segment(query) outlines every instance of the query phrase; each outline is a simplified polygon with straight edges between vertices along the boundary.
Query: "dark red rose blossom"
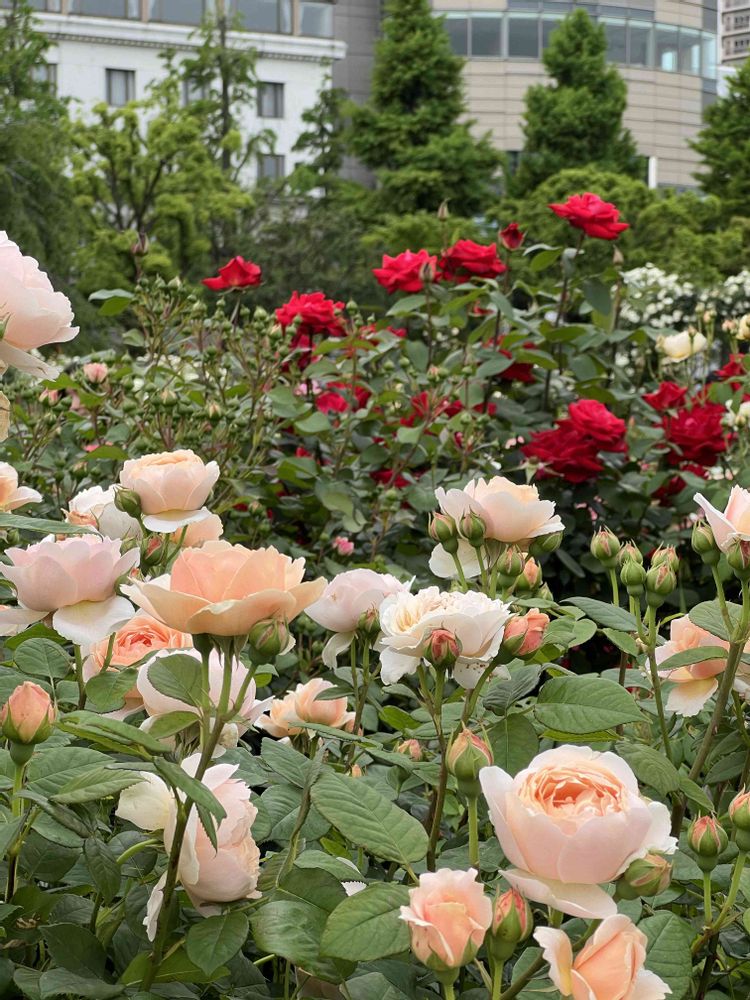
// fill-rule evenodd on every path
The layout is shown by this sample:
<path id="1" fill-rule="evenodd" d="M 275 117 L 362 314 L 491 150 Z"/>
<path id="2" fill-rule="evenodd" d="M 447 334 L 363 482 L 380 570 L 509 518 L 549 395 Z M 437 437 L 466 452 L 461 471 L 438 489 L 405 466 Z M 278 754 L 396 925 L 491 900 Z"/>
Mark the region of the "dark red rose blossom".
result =
<path id="1" fill-rule="evenodd" d="M 732 354 L 729 360 L 724 366 L 713 373 L 714 379 L 718 381 L 722 381 L 735 380 L 731 381 L 731 387 L 735 391 L 741 387 L 741 381 L 735 381 L 744 378 L 747 374 L 743 363 L 744 355 L 738 354 Z"/>
<path id="2" fill-rule="evenodd" d="M 517 223 L 512 222 L 499 233 L 500 240 L 505 248 L 510 251 L 520 248 L 524 241 L 526 235 L 521 230 Z"/>
<path id="3" fill-rule="evenodd" d="M 469 240 L 459 240 L 442 254 L 439 264 L 441 277 L 445 280 L 459 282 L 473 277 L 484 278 L 494 278 L 506 271 L 508 267 L 498 258 L 498 250 L 495 244 L 485 245 Z"/>
<path id="4" fill-rule="evenodd" d="M 202 279 L 202 284 L 214 291 L 220 291 L 232 288 L 242 288 L 260 285 L 262 274 L 260 266 L 251 261 L 247 261 L 241 256 L 236 256 L 220 269 L 217 277 L 206 278 Z"/>
<path id="5" fill-rule="evenodd" d="M 576 430 L 570 421 L 560 421 L 555 428 L 533 434 L 530 442 L 522 447 L 521 451 L 527 458 L 536 460 L 542 464 L 541 476 L 553 473 L 558 474 L 571 483 L 581 483 L 597 477 L 604 467 L 598 457 L 596 444 Z"/>
<path id="6" fill-rule="evenodd" d="M 676 474 L 665 481 L 665 483 L 654 492 L 653 497 L 663 506 L 669 506 L 673 503 L 673 498 L 681 492 L 687 485 L 685 480 L 680 474 Z M 705 468 L 694 463 L 688 463 L 682 467 L 682 472 L 688 472 L 706 479 L 707 472 Z"/>
<path id="7" fill-rule="evenodd" d="M 645 394 L 644 393 L 643 400 L 656 411 L 661 412 L 670 409 L 679 409 L 684 405 L 687 392 L 687 388 L 670 381 L 664 381 L 660 385 L 657 391 Z"/>
<path id="8" fill-rule="evenodd" d="M 580 195 L 573 195 L 564 203 L 554 203 L 547 206 L 558 216 L 567 220 L 572 226 L 581 230 L 588 236 L 608 240 L 615 240 L 620 233 L 629 228 L 629 223 L 619 222 L 619 211 L 615 205 L 604 201 L 595 193 L 587 192 Z"/>
<path id="9" fill-rule="evenodd" d="M 666 439 L 670 446 L 668 460 L 671 465 L 681 465 L 687 461 L 705 467 L 715 464 L 719 455 L 727 449 L 727 433 L 722 423 L 726 410 L 718 403 L 693 403 L 690 407 L 679 410 L 674 416 L 665 416 L 662 421 Z"/>
<path id="10" fill-rule="evenodd" d="M 571 424 L 579 434 L 592 440 L 600 450 L 609 451 L 622 451 L 625 447 L 624 440 L 626 429 L 625 422 L 611 413 L 605 405 L 595 400 L 581 400 L 569 405 L 568 411 Z"/>
<path id="11" fill-rule="evenodd" d="M 380 469 L 370 473 L 370 477 L 376 482 L 387 487 L 394 487 L 398 489 L 405 488 L 413 484 L 403 474 L 397 473 L 392 469 Z"/>
<path id="12" fill-rule="evenodd" d="M 416 252 L 407 250 L 395 256 L 383 255 L 382 267 L 373 269 L 373 273 L 377 281 L 390 293 L 400 291 L 415 293 L 423 290 L 425 279 L 433 280 L 436 272 L 437 258 L 429 254 L 428 250 L 422 249 Z"/>
<path id="13" fill-rule="evenodd" d="M 308 450 L 301 446 L 297 446 L 295 450 L 295 457 L 302 457 L 313 458 L 312 453 L 308 451 Z"/>
<path id="14" fill-rule="evenodd" d="M 347 400 L 340 394 L 334 391 L 324 391 L 319 393 L 315 398 L 315 404 L 317 409 L 322 413 L 337 412 L 339 413 L 347 411 L 349 407 Z"/>
<path id="15" fill-rule="evenodd" d="M 330 300 L 320 291 L 303 295 L 294 291 L 288 302 L 276 310 L 276 317 L 281 326 L 286 328 L 299 318 L 298 335 L 309 336 L 317 334 L 332 337 L 344 336 L 345 332 L 342 320 L 338 313 L 344 309 L 344 303 Z"/>

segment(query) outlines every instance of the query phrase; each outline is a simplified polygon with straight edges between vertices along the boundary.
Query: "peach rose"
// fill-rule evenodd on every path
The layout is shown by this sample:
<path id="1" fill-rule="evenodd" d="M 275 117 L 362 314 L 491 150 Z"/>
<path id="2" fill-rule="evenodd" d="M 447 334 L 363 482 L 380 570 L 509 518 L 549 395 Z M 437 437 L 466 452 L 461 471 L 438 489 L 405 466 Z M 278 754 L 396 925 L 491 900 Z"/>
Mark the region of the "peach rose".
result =
<path id="1" fill-rule="evenodd" d="M 55 291 L 47 275 L 41 271 L 36 259 L 22 254 L 18 246 L 10 240 L 4 231 L 0 231 L 0 327 L 5 327 L 0 341 L 0 362 L 41 378 L 54 378 L 58 372 L 56 368 L 32 356 L 29 352 L 46 344 L 68 342 L 78 334 L 78 328 L 71 326 L 74 318 L 70 302 L 64 294 Z"/>
<path id="2" fill-rule="evenodd" d="M 723 512 L 718 510 L 700 493 L 695 494 L 694 499 L 700 506 L 713 532 L 716 543 L 721 550 L 726 552 L 734 540 L 750 541 L 750 491 L 739 486 L 733 486 L 727 504 Z"/>
<path id="3" fill-rule="evenodd" d="M 560 517 L 555 515 L 555 502 L 540 499 L 537 488 L 532 485 L 518 485 L 504 477 L 496 476 L 489 480 L 480 479 L 472 480 L 462 489 L 436 489 L 435 494 L 441 510 L 458 524 L 465 513 L 472 512 L 479 516 L 484 523 L 487 538 L 511 544 L 521 544 L 533 538 L 550 533 L 562 532 L 564 527 Z"/>
<path id="4" fill-rule="evenodd" d="M 543 643 L 545 631 L 551 622 L 549 616 L 542 612 L 533 609 L 522 615 L 516 615 L 509 620 L 505 628 L 504 641 L 516 656 L 520 657 L 531 654 L 537 651 Z"/>
<path id="5" fill-rule="evenodd" d="M 187 633 L 226 636 L 246 635 L 257 622 L 270 618 L 281 618 L 289 622 L 320 596 L 325 587 L 325 579 L 303 582 L 305 559 L 294 560 L 271 547 L 252 550 L 223 541 L 209 541 L 201 547 L 182 550 L 174 563 L 170 573 L 150 581 L 139 581 L 121 588 L 138 606 L 173 628 Z"/>
<path id="6" fill-rule="evenodd" d="M 196 548 L 202 546 L 205 542 L 219 540 L 223 533 L 223 524 L 219 516 L 212 513 L 203 520 L 191 523 L 184 528 L 177 529 L 170 537 L 170 541 L 174 544 L 180 543 L 182 548 Z"/>
<path id="7" fill-rule="evenodd" d="M 33 744 L 44 741 L 49 735 L 56 718 L 56 712 L 49 694 L 37 684 L 27 680 L 14 689 L 0 710 L 0 723 L 3 735 L 13 742 L 23 744 Z"/>
<path id="8" fill-rule="evenodd" d="M 26 548 L 10 548 L 6 553 L 12 564 L 0 566 L 0 573 L 14 584 L 20 609 L 29 611 L 29 624 L 52 614 L 52 625 L 59 634 L 77 644 L 96 642 L 109 635 L 133 614 L 133 607 L 126 599 L 115 595 L 115 586 L 119 578 L 128 573 L 139 563 L 139 553 L 136 548 L 122 554 L 120 541 L 90 535 L 59 540 L 47 538 Z M 10 618 L 10 612 L 0 612 L 0 633 Z"/>
<path id="9" fill-rule="evenodd" d="M 564 931 L 546 927 L 537 929 L 533 936 L 543 949 L 543 955 L 550 966 L 550 977 L 561 995 L 579 1000 L 662 1000 L 673 992 L 659 977 L 643 968 L 646 955 L 647 937 L 625 915 L 616 914 L 605 919 L 574 958 L 570 940 Z"/>
<path id="10" fill-rule="evenodd" d="M 670 854 L 676 849 L 676 841 L 670 835 L 670 813 L 663 803 L 646 801 L 640 794 L 635 776 L 629 766 L 612 752 L 598 752 L 584 746 L 561 746 L 537 755 L 528 767 L 513 777 L 498 767 L 482 768 L 480 781 L 495 831 L 506 858 L 517 868 L 503 873 L 508 881 L 526 897 L 575 916 L 600 919 L 616 913 L 616 904 L 599 885 L 616 880 L 634 859 L 645 856 L 650 850 Z"/>
<path id="11" fill-rule="evenodd" d="M 120 485 L 138 495 L 143 513 L 143 523 L 148 530 L 170 533 L 176 529 L 209 518 L 210 512 L 203 506 L 219 476 L 220 471 L 216 462 L 204 463 L 202 459 L 190 450 L 180 450 L 173 452 L 157 453 L 126 461 L 120 473 Z"/>
<path id="12" fill-rule="evenodd" d="M 400 907 L 400 916 L 409 926 L 412 950 L 416 958 L 428 967 L 440 972 L 461 967 L 474 959 L 492 922 L 492 903 L 485 893 L 482 885 L 476 881 L 477 871 L 471 867 L 468 871 L 456 871 L 445 868 L 433 873 L 423 873 L 419 878 L 419 885 L 409 891 L 409 905 Z"/>
<path id="13" fill-rule="evenodd" d="M 397 578 L 389 574 L 381 574 L 365 568 L 342 572 L 328 583 L 319 599 L 307 608 L 308 617 L 334 634 L 323 649 L 323 662 L 330 669 L 335 669 L 337 656 L 351 645 L 362 616 L 370 612 L 377 612 L 386 597 L 399 593 L 408 593 L 410 585 L 401 583 Z"/>
<path id="14" fill-rule="evenodd" d="M 355 713 L 347 711 L 347 697 L 328 700 L 320 700 L 320 695 L 334 686 L 330 681 L 315 678 L 307 682 L 299 684 L 293 692 L 289 692 L 283 699 L 275 699 L 271 705 L 268 715 L 258 719 L 258 726 L 274 737 L 284 737 L 298 734 L 304 730 L 306 722 L 352 731 Z"/>
<path id="15" fill-rule="evenodd" d="M 658 675 L 675 685 L 669 693 L 666 708 L 683 716 L 696 715 L 718 688 L 717 676 L 723 672 L 726 666 L 726 657 L 720 657 L 669 670 L 660 670 Z M 728 649 L 728 644 L 693 623 L 687 615 L 670 622 L 670 640 L 655 650 L 656 663 L 660 664 L 677 653 L 702 647 L 719 647 Z"/>
<path id="16" fill-rule="evenodd" d="M 92 384 L 100 384 L 106 381 L 109 373 L 107 365 L 102 362 L 90 362 L 83 365 L 82 371 L 85 378 Z"/>
<path id="17" fill-rule="evenodd" d="M 105 490 L 99 486 L 93 486 L 78 493 L 69 501 L 68 510 L 64 512 L 65 519 L 68 523 L 93 527 L 106 537 L 117 539 L 140 538 L 142 533 L 138 521 L 116 507 L 115 502 L 116 487 L 111 486 Z"/>
<path id="18" fill-rule="evenodd" d="M 40 493 L 28 487 L 18 487 L 18 474 L 13 466 L 5 462 L 0 462 L 0 511 L 6 512 L 15 510 L 27 504 L 41 502 L 42 498 Z"/>

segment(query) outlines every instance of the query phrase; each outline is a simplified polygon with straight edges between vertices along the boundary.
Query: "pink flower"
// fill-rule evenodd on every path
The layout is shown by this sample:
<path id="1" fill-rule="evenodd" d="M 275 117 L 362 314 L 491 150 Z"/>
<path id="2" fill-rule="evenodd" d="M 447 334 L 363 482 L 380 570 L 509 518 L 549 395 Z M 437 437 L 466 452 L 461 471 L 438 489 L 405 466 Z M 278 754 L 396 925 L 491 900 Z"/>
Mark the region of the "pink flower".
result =
<path id="1" fill-rule="evenodd" d="M 26 681 L 15 688 L 0 710 L 0 723 L 3 735 L 13 742 L 23 744 L 33 744 L 44 741 L 49 735 L 56 718 L 56 712 L 49 695 L 45 690 L 35 683 Z"/>
<path id="2" fill-rule="evenodd" d="M 686 717 L 697 714 L 718 688 L 717 676 L 723 672 L 726 666 L 726 656 L 698 662 L 671 670 L 660 670 L 659 675 L 676 686 L 669 693 L 666 708 Z M 728 649 L 728 644 L 693 623 L 687 615 L 670 622 L 670 640 L 656 649 L 656 663 L 661 664 L 677 653 L 702 647 L 719 647 Z"/>
<path id="3" fill-rule="evenodd" d="M 260 284 L 262 275 L 261 268 L 253 262 L 245 259 L 241 256 L 236 256 L 219 269 L 218 277 L 206 278 L 202 279 L 202 284 L 213 291 L 221 291 L 233 288 L 240 288 L 256 286 Z"/>
<path id="4" fill-rule="evenodd" d="M 735 540 L 750 541 L 750 491 L 739 486 L 734 486 L 731 491 L 727 505 L 723 512 L 714 507 L 702 494 L 696 494 L 694 500 L 700 505 L 713 532 L 717 544 L 721 550 L 726 552 Z"/>
<path id="5" fill-rule="evenodd" d="M 139 522 L 115 506 L 116 486 L 110 486 L 106 490 L 99 486 L 93 486 L 78 493 L 69 501 L 68 510 L 64 512 L 65 520 L 70 524 L 93 527 L 101 534 L 110 538 L 140 538 L 142 533 Z"/>
<path id="6" fill-rule="evenodd" d="M 319 696 L 334 686 L 331 682 L 318 678 L 299 685 L 282 699 L 276 699 L 270 707 L 268 716 L 258 719 L 258 726 L 273 736 L 280 737 L 295 735 L 303 731 L 307 722 L 351 731 L 356 713 L 347 711 L 347 697 L 325 700 Z"/>
<path id="7" fill-rule="evenodd" d="M 668 985 L 653 973 L 644 969 L 647 941 L 646 935 L 635 926 L 627 916 L 617 914 L 606 918 L 574 958 L 570 940 L 564 931 L 547 927 L 538 929 L 533 935 L 543 949 L 543 954 L 550 966 L 550 978 L 563 997 L 572 997 L 576 1000 L 662 1000 L 672 992 Z"/>
<path id="8" fill-rule="evenodd" d="M 85 378 L 92 384 L 99 384 L 105 382 L 109 374 L 107 364 L 100 362 L 91 362 L 84 365 L 82 370 Z"/>
<path id="9" fill-rule="evenodd" d="M 550 625 L 550 617 L 544 613 L 532 609 L 524 615 L 517 615 L 511 618 L 506 625 L 503 642 L 515 655 L 520 657 L 534 653 L 543 643 L 545 630 Z"/>
<path id="10" fill-rule="evenodd" d="M 18 474 L 13 466 L 5 462 L 0 462 L 0 511 L 11 511 L 31 503 L 41 502 L 42 498 L 40 493 L 28 487 L 18 487 Z"/>
<path id="11" fill-rule="evenodd" d="M 149 530 L 168 533 L 197 521 L 205 520 L 211 513 L 203 506 L 219 476 L 220 471 L 216 462 L 204 463 L 202 459 L 189 449 L 147 455 L 126 461 L 120 473 L 120 483 L 125 489 L 133 491 L 138 496 L 144 516 L 143 523 Z"/>
<path id="12" fill-rule="evenodd" d="M 333 539 L 333 547 L 338 554 L 342 556 L 350 556 L 354 551 L 355 546 L 353 542 L 345 536 L 338 536 Z"/>
<path id="13" fill-rule="evenodd" d="M 677 842 L 669 835 L 670 818 L 667 806 L 642 798 L 632 769 L 614 753 L 594 751 L 585 746 L 561 746 L 537 755 L 528 767 L 513 777 L 498 767 L 483 768 L 479 777 L 495 831 L 505 856 L 516 868 L 503 873 L 508 881 L 526 897 L 576 916 L 603 918 L 616 913 L 616 904 L 599 885 L 616 880 L 633 860 L 653 851 L 672 854 Z"/>
<path id="14" fill-rule="evenodd" d="M 209 514 L 209 516 L 197 522 L 193 522 L 185 527 L 175 530 L 170 537 L 170 541 L 174 544 L 180 543 L 182 548 L 199 548 L 206 542 L 219 540 L 223 533 L 223 524 L 220 517 L 215 514 Z"/>
<path id="15" fill-rule="evenodd" d="M 452 518 L 458 524 L 467 512 L 474 512 L 484 522 L 487 538 L 512 544 L 517 544 L 539 536 L 563 531 L 563 524 L 555 510 L 554 502 L 540 499 L 537 488 L 532 485 L 519 485 L 503 477 L 496 476 L 489 480 L 479 479 L 470 481 L 463 489 L 436 489 L 435 494 L 441 511 Z"/>
<path id="16" fill-rule="evenodd" d="M 436 872 L 420 874 L 418 886 L 409 891 L 409 905 L 400 907 L 400 916 L 409 926 L 412 950 L 417 959 L 428 967 L 437 971 L 456 969 L 471 962 L 476 955 L 492 922 L 493 909 L 490 899 L 486 896 L 482 885 L 476 881 L 477 871 L 472 868 L 464 872 L 444 868 Z"/>

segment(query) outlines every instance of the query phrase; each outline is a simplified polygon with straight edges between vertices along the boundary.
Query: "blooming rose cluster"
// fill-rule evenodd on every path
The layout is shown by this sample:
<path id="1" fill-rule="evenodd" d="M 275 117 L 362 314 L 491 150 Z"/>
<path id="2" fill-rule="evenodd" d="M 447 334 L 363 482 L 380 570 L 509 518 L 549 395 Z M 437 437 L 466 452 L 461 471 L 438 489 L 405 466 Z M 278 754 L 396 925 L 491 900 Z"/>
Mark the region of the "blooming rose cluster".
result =
<path id="1" fill-rule="evenodd" d="M 397 291 L 416 293 L 423 291 L 426 284 L 435 281 L 459 283 L 475 278 L 484 279 L 496 278 L 507 270 L 507 265 L 499 258 L 497 244 L 480 244 L 469 239 L 461 239 L 444 251 L 439 258 L 424 249 L 414 252 L 407 250 L 395 256 L 384 255 L 381 268 L 372 269 L 376 280 L 391 294 Z M 515 242 L 517 238 L 515 232 L 509 230 L 507 238 Z"/>
<path id="2" fill-rule="evenodd" d="M 624 453 L 628 449 L 625 441 L 626 427 L 625 422 L 616 416 L 603 404 L 595 400 L 581 400 L 569 405 L 567 418 L 557 419 L 555 428 L 533 434 L 531 440 L 520 449 L 526 457 L 539 463 L 541 475 L 559 475 L 569 482 L 578 484 L 597 477 L 604 467 L 600 453 Z"/>
<path id="3" fill-rule="evenodd" d="M 619 221 L 619 211 L 614 204 L 603 201 L 598 195 L 589 192 L 579 195 L 573 195 L 564 203 L 550 203 L 549 207 L 555 214 L 569 222 L 571 226 L 580 230 L 588 237 L 615 241 L 621 233 L 629 228 L 629 223 Z"/>

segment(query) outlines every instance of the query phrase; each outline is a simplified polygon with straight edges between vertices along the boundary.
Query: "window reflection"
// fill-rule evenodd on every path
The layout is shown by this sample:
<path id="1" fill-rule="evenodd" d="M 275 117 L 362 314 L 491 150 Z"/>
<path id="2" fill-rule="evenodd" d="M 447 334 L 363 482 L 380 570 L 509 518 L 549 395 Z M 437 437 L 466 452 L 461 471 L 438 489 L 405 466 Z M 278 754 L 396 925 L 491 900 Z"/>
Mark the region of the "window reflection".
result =
<path id="1" fill-rule="evenodd" d="M 508 19 L 508 57 L 539 59 L 539 25 L 537 17 L 510 15 Z"/>
<path id="2" fill-rule="evenodd" d="M 629 50 L 628 61 L 631 65 L 647 67 L 652 65 L 652 34 L 653 28 L 652 24 L 630 21 L 628 30 Z"/>
<path id="3" fill-rule="evenodd" d="M 626 25 L 625 21 L 610 19 L 603 19 L 599 22 L 603 24 L 607 41 L 607 57 L 610 61 L 618 63 L 627 63 L 627 40 Z"/>
<path id="4" fill-rule="evenodd" d="M 656 54 L 655 58 L 656 68 L 672 72 L 676 72 L 678 65 L 679 43 L 679 29 L 660 25 L 656 28 Z"/>
<path id="5" fill-rule="evenodd" d="M 477 57 L 501 56 L 501 38 L 502 20 L 499 15 L 474 15 L 471 21 L 471 55 Z"/>
<path id="6" fill-rule="evenodd" d="M 468 17 L 463 14 L 448 14 L 444 21 L 444 25 L 449 37 L 453 54 L 464 56 L 468 55 Z"/>

